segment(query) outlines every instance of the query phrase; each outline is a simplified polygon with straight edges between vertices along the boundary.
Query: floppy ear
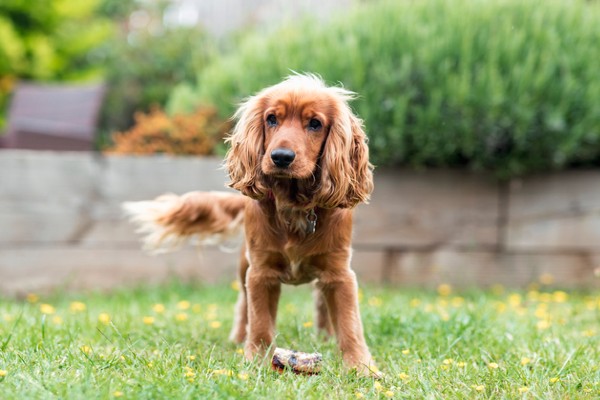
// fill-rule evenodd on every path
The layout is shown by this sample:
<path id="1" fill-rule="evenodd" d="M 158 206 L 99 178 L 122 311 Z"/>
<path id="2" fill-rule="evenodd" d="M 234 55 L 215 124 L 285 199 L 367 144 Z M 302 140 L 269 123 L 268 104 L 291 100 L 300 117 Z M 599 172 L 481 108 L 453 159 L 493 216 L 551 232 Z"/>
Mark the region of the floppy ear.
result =
<path id="1" fill-rule="evenodd" d="M 368 203 L 373 187 L 372 165 L 368 161 L 368 152 L 367 137 L 363 129 L 362 121 L 353 114 L 348 105 L 344 103 L 338 110 L 338 115 L 335 119 L 330 129 L 323 152 L 321 164 L 322 169 L 321 198 L 321 204 L 325 207 L 351 208 L 362 202 Z"/>
<path id="2" fill-rule="evenodd" d="M 264 101 L 261 96 L 257 95 L 242 103 L 234 116 L 237 122 L 231 134 L 226 140 L 230 145 L 225 160 L 225 167 L 228 172 L 231 181 L 229 186 L 254 199 L 261 199 L 266 192 L 260 178 L 260 163 L 264 152 L 263 145 L 263 117 Z"/>

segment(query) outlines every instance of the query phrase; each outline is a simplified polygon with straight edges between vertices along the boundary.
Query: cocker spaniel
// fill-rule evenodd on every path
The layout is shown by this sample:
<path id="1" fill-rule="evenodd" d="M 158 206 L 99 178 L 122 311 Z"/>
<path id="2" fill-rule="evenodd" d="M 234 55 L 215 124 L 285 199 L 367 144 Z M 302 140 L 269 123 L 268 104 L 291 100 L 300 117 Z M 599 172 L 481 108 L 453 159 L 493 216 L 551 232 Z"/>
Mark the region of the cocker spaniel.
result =
<path id="1" fill-rule="evenodd" d="M 263 90 L 243 103 L 235 114 L 236 125 L 227 140 L 231 146 L 224 163 L 231 180 L 228 185 L 242 194 L 222 192 L 191 192 L 182 196 L 166 195 L 151 201 L 126 203 L 124 208 L 145 234 L 146 247 L 154 250 L 175 247 L 188 237 L 197 236 L 205 240 L 221 239 L 235 234 L 243 225 L 245 236 L 239 271 L 240 290 L 231 340 L 245 343 L 245 356 L 250 360 L 274 348 L 277 308 L 282 284 L 298 285 L 313 282 L 314 288 L 317 329 L 329 335 L 336 335 L 345 365 L 367 375 L 377 374 L 365 340 L 359 311 L 357 279 L 350 266 L 353 208 L 359 203 L 368 201 L 373 188 L 372 167 L 368 160 L 367 140 L 361 120 L 354 115 L 348 104 L 355 94 L 340 87 L 328 87 L 315 75 L 292 75 L 280 83 Z"/>

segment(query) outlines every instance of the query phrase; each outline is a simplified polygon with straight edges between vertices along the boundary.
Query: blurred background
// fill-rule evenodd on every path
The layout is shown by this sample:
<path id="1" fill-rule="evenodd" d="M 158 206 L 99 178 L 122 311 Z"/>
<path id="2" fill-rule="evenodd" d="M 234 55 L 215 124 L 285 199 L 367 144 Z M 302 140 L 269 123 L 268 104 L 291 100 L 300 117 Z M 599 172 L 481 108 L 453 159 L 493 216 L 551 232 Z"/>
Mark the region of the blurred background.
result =
<path id="1" fill-rule="evenodd" d="M 461 286 L 502 284 L 520 287 L 541 280 L 571 287 L 596 287 L 600 253 L 600 2 L 592 0 L 430 0 L 426 1 L 334 0 L 291 2 L 280 0 L 65 0 L 37 1 L 3 0 L 0 4 L 0 248 L 0 291 L 16 293 L 59 287 L 107 287 L 145 280 L 162 280 L 174 274 L 214 282 L 233 277 L 237 255 L 222 255 L 214 248 L 158 258 L 142 255 L 131 227 L 121 220 L 119 202 L 149 198 L 167 191 L 222 190 L 227 176 L 218 168 L 225 149 L 222 139 L 231 126 L 229 119 L 239 101 L 295 71 L 318 73 L 330 84 L 341 85 L 360 94 L 352 107 L 366 122 L 377 182 L 372 204 L 358 208 L 354 266 L 361 278 L 372 282 L 425 286 L 448 282 Z"/>

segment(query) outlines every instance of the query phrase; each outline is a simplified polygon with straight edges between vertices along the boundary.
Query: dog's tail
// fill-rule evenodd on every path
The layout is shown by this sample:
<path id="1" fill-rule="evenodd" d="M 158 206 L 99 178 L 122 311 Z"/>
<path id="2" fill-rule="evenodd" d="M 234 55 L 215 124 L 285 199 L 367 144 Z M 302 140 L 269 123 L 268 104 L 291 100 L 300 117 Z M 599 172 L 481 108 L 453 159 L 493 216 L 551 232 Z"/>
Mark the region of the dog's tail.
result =
<path id="1" fill-rule="evenodd" d="M 223 192 L 201 192 L 195 191 L 180 196 L 173 194 L 166 194 L 149 201 L 129 202 L 123 203 L 122 207 L 131 222 L 138 226 L 136 232 L 144 235 L 142 240 L 144 249 L 153 253 L 160 253 L 176 250 L 189 239 L 196 238 L 203 244 L 222 244 L 241 235 L 243 223 L 244 211 L 248 198 L 239 194 Z"/>

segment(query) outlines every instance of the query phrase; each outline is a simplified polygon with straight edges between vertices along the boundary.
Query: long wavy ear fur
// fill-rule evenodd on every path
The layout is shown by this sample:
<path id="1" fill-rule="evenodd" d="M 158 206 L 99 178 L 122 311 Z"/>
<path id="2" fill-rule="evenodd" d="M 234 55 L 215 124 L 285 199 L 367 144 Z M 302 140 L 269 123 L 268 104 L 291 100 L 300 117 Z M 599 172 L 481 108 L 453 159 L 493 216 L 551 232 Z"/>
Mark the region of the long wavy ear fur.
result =
<path id="1" fill-rule="evenodd" d="M 264 100 L 260 92 L 258 95 L 251 97 L 240 106 L 234 116 L 237 121 L 232 133 L 226 140 L 230 147 L 225 159 L 225 167 L 229 174 L 230 180 L 229 186 L 254 199 L 261 199 L 267 191 L 261 182 L 260 163 L 264 152 L 263 145 L 263 118 Z"/>
<path id="2" fill-rule="evenodd" d="M 372 173 L 373 167 L 368 161 L 369 152 L 367 142 L 367 137 L 363 129 L 362 121 L 353 114 L 346 101 L 351 98 L 351 93 L 339 88 L 334 88 L 338 100 L 337 115 L 331 127 L 323 153 L 321 162 L 322 172 L 322 180 L 321 191 L 318 195 L 324 207 L 330 207 L 351 208 L 362 202 L 368 203 L 373 187 L 373 177 Z"/>

